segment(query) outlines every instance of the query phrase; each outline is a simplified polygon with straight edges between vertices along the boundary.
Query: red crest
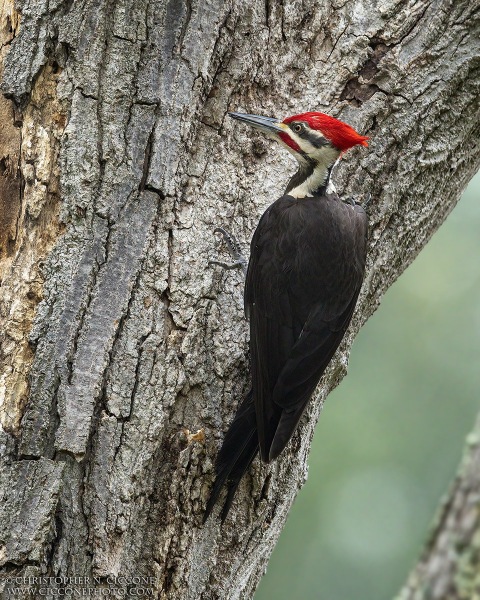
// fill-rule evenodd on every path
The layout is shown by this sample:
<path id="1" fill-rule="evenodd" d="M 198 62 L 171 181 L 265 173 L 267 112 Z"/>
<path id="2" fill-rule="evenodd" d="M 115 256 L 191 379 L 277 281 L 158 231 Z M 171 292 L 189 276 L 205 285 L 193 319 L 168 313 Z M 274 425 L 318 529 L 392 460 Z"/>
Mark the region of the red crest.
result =
<path id="1" fill-rule="evenodd" d="M 283 123 L 287 124 L 294 121 L 302 121 L 307 123 L 311 129 L 320 131 L 333 145 L 343 152 L 356 145 L 368 146 L 368 137 L 360 135 L 349 125 L 335 118 L 320 112 L 307 112 L 302 114 L 292 116 L 284 119 Z M 290 143 L 280 134 L 283 140 L 294 149 L 298 151 L 298 147 L 292 139 L 294 146 Z"/>

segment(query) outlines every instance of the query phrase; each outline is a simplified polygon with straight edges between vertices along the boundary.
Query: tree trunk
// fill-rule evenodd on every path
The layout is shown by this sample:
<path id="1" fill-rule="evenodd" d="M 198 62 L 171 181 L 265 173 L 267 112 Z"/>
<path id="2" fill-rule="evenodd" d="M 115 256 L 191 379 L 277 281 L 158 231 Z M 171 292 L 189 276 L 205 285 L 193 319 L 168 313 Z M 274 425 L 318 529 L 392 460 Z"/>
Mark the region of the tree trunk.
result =
<path id="1" fill-rule="evenodd" d="M 341 2 L 294 0 L 135 0 L 23 1 L 0 0 L 0 50 L 3 94 L 0 98 L 0 269 L 1 359 L 0 400 L 3 499 L 0 563 L 7 578 L 76 577 L 72 585 L 127 589 L 148 587 L 156 599 L 252 598 L 305 474 L 311 436 L 324 399 L 345 374 L 349 348 L 356 332 L 378 305 L 382 294 L 418 253 L 455 204 L 480 163 L 479 116 L 478 0 L 348 0 Z M 287 156 L 265 140 L 225 118 L 228 109 L 280 116 L 319 109 L 345 120 L 372 139 L 369 150 L 350 151 L 335 174 L 337 189 L 361 199 L 371 192 L 368 271 L 355 318 L 295 437 L 280 460 L 268 467 L 255 460 L 223 528 L 216 517 L 201 525 L 217 450 L 237 404 L 248 385 L 247 326 L 242 313 L 243 275 L 208 266 L 208 260 L 223 249 L 212 233 L 216 226 L 225 226 L 247 245 L 263 209 L 281 194 L 293 168 Z M 40 597 L 54 598 L 58 582 L 30 580 Z M 134 575 L 142 581 L 113 580 Z"/>
<path id="2" fill-rule="evenodd" d="M 473 431 L 467 438 L 465 455 L 456 478 L 448 495 L 443 502 L 436 518 L 433 530 L 422 556 L 397 600 L 473 600 L 480 597 L 480 515 L 479 506 L 480 484 L 480 416 Z"/>

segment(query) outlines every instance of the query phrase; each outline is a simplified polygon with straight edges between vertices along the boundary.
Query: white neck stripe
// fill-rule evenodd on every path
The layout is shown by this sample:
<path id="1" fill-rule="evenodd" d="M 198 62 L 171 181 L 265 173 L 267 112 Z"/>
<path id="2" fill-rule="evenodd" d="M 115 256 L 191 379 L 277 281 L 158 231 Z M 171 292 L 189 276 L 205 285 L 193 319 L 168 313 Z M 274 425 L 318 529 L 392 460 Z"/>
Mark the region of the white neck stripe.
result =
<path id="1" fill-rule="evenodd" d="M 288 192 L 288 194 L 296 198 L 312 197 L 316 191 L 327 184 L 327 180 L 331 166 L 333 165 L 338 158 L 339 151 L 332 147 L 324 147 L 317 150 L 312 158 L 316 161 L 316 165 L 312 173 L 300 184 Z"/>

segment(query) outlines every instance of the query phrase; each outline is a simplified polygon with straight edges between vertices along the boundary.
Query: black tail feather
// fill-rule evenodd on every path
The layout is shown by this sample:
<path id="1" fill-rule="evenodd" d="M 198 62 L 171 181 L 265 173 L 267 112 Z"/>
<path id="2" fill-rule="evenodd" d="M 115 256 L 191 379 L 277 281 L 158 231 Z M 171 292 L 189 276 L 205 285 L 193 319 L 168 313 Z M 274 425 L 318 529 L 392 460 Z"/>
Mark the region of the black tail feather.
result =
<path id="1" fill-rule="evenodd" d="M 224 484 L 227 484 L 227 496 L 221 514 L 221 520 L 224 521 L 231 506 L 235 492 L 244 474 L 247 470 L 258 451 L 258 440 L 255 411 L 252 390 L 246 396 L 238 409 L 234 419 L 226 434 L 224 441 L 216 460 L 216 478 L 205 511 L 203 522 L 207 520 L 217 501 Z"/>
<path id="2" fill-rule="evenodd" d="M 241 455 L 238 459 L 228 478 L 227 487 L 227 495 L 221 514 L 221 521 L 224 522 L 231 507 L 235 493 L 242 478 L 248 469 L 259 450 L 259 447 L 256 430 L 246 445 Z"/>

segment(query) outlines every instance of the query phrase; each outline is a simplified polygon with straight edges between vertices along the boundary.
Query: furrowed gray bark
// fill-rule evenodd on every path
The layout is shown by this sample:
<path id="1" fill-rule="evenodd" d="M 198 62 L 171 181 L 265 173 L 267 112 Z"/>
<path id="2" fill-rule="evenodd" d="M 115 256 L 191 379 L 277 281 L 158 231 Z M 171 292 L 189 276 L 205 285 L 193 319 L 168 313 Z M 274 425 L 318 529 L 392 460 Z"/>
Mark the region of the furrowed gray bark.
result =
<path id="1" fill-rule="evenodd" d="M 0 560 L 3 575 L 89 577 L 108 587 L 109 576 L 153 576 L 156 599 L 251 598 L 297 493 L 305 478 L 311 436 L 325 397 L 345 374 L 349 348 L 356 332 L 377 307 L 384 292 L 421 249 L 452 208 L 480 164 L 478 0 L 348 0 L 341 2 L 222 0 L 119 1 L 93 0 L 38 2 L 0 2 L 0 50 L 2 78 L 0 149 L 0 274 L 1 354 L 0 404 L 3 496 Z M 247 327 L 242 311 L 242 275 L 208 266 L 208 260 L 223 250 L 212 232 L 223 224 L 247 245 L 263 209 L 280 195 L 294 166 L 274 145 L 225 118 L 228 109 L 280 116 L 319 109 L 347 121 L 372 139 L 369 148 L 349 152 L 334 175 L 338 190 L 361 199 L 371 192 L 368 273 L 351 330 L 323 380 L 299 430 L 280 461 L 266 467 L 255 460 L 223 529 L 215 517 L 200 525 L 212 478 L 214 458 L 239 400 L 248 386 Z"/>

